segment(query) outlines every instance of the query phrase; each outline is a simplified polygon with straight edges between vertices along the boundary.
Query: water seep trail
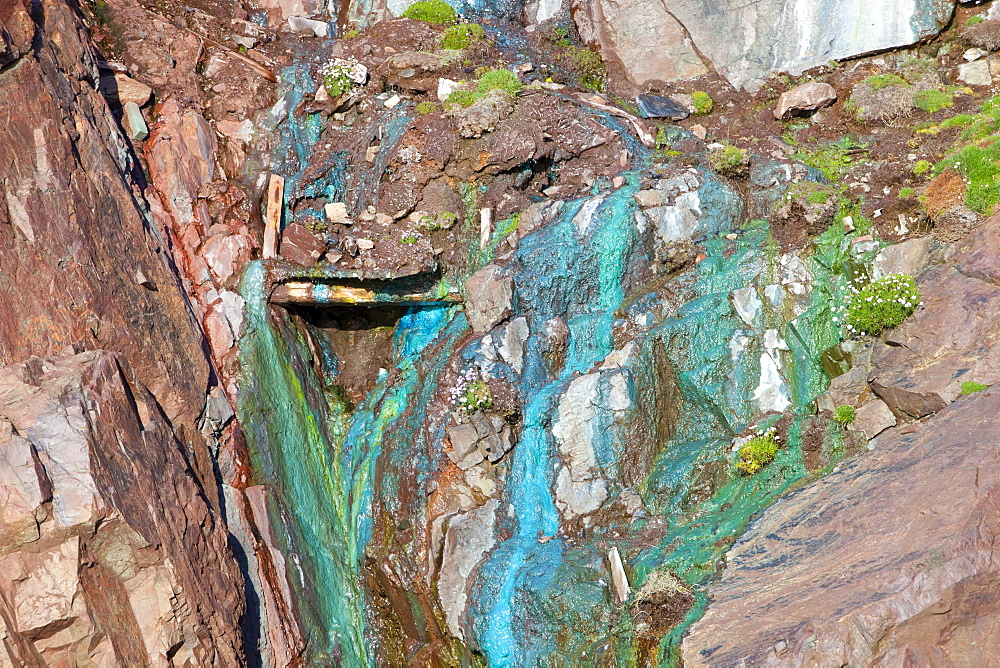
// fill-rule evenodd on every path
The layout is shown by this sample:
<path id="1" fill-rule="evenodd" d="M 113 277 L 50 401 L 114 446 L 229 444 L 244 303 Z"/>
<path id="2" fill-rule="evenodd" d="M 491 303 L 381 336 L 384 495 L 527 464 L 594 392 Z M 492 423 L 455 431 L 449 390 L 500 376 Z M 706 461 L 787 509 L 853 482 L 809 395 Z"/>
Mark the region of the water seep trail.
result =
<path id="1" fill-rule="evenodd" d="M 542 593 L 562 557 L 563 541 L 555 537 L 559 530 L 559 517 L 552 494 L 553 476 L 553 441 L 550 418 L 556 413 L 557 401 L 571 380 L 604 359 L 613 349 L 612 327 L 616 311 L 625 298 L 624 275 L 636 240 L 633 195 L 638 188 L 638 178 L 632 175 L 629 184 L 611 193 L 565 205 L 561 218 L 540 232 L 523 240 L 517 256 L 523 268 L 515 278 L 520 295 L 520 313 L 529 315 L 530 329 L 521 390 L 526 400 L 523 431 L 514 452 L 508 487 L 516 528 L 513 536 L 498 547 L 480 572 L 478 612 L 476 624 L 477 639 L 491 666 L 532 665 L 542 656 L 518 626 L 518 598 L 528 592 Z M 539 349 L 545 322 L 551 317 L 566 317 L 570 333 L 567 360 L 557 377 L 551 378 Z"/>

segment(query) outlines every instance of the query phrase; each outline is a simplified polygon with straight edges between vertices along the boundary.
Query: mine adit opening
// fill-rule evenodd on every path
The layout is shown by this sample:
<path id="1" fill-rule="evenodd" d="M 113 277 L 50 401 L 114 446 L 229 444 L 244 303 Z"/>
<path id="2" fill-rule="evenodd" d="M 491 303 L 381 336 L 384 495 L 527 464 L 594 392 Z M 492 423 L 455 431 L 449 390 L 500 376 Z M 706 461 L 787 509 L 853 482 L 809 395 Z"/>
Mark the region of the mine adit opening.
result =
<path id="1" fill-rule="evenodd" d="M 394 337 L 400 320 L 414 309 L 450 308 L 464 302 L 462 295 L 456 292 L 442 294 L 440 277 L 436 272 L 396 278 L 323 278 L 293 276 L 274 283 L 269 293 L 270 304 L 285 308 L 309 345 L 317 373 L 329 390 L 341 395 L 352 406 L 361 401 L 375 386 L 382 370 L 394 368 Z"/>

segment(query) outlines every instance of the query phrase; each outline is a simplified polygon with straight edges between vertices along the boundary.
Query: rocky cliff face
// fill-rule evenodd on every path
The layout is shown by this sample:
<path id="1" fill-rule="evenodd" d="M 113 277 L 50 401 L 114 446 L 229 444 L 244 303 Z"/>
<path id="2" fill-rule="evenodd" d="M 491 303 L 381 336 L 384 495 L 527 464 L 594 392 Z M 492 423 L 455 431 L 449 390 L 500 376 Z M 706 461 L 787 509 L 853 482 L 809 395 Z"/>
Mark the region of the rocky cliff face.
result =
<path id="1" fill-rule="evenodd" d="M 889 665 L 903 662 L 927 665 L 989 664 L 996 661 L 993 619 L 997 615 L 995 551 L 999 490 L 996 484 L 997 395 L 991 391 L 960 397 L 960 382 L 973 376 L 994 384 L 997 318 L 996 239 L 1000 218 L 994 218 L 947 254 L 947 263 L 929 267 L 920 276 L 926 308 L 885 338 L 891 345 L 877 344 L 870 364 L 862 364 L 869 385 L 888 405 L 888 422 L 867 424 L 876 433 L 900 420 L 900 425 L 883 432 L 868 444 L 871 452 L 844 463 L 823 480 L 780 500 L 760 517 L 727 555 L 727 566 L 719 583 L 711 586 L 709 610 L 684 642 L 684 665 L 728 666 L 742 660 L 758 665 Z"/>
<path id="2" fill-rule="evenodd" d="M 667 3 L 634 2 L 615 0 L 573 0 L 573 14 L 584 38 L 598 44 L 606 58 L 620 61 L 629 80 L 640 89 L 650 82 L 693 78 L 712 68 L 737 88 L 756 90 L 771 72 L 798 73 L 830 61 L 907 45 L 937 33 L 950 19 L 955 3 L 936 0 L 881 0 L 877 2 L 830 0 L 776 0 L 756 3 L 687 1 Z"/>
<path id="3" fill-rule="evenodd" d="M 949 2 L 764 2 L 753 5 L 541 0 L 462 4 L 484 30 L 396 18 L 410 2 L 185 3 L 117 0 L 78 7 L 47 0 L 0 7 L 0 464 L 0 664 L 371 665 L 637 665 L 830 662 L 852 664 L 966 661 L 994 615 L 989 430 L 994 393 L 963 397 L 963 382 L 996 383 L 996 218 L 984 223 L 1000 196 L 991 168 L 1000 135 L 992 92 L 992 27 L 951 30 L 934 44 L 839 64 L 826 61 L 904 45 L 975 16 Z M 847 329 L 842 310 L 858 285 L 897 272 L 916 275 L 924 304 L 876 338 Z M 768 74 L 811 68 L 806 87 Z M 830 417 L 841 406 L 858 409 L 849 428 Z M 744 445 L 771 452 L 748 464 Z"/>
<path id="4" fill-rule="evenodd" d="M 129 665 L 172 662 L 178 665 L 237 665 L 245 660 L 242 620 L 246 608 L 243 579 L 231 550 L 216 471 L 205 432 L 206 394 L 216 382 L 203 339 L 160 232 L 151 222 L 143 195 L 146 181 L 117 115 L 99 91 L 102 64 L 76 9 L 65 2 L 3 3 L 3 68 L 0 72 L 0 191 L 0 359 L 5 365 L 0 375 L 0 475 L 3 503 L 0 524 L 0 626 L 5 640 L 0 665 Z"/>
<path id="5" fill-rule="evenodd" d="M 232 557 L 211 464 L 179 440 L 154 396 L 139 382 L 122 354 L 91 351 L 62 357 L 36 358 L 0 369 L 0 477 L 5 491 L 0 537 L 0 588 L 7 665 L 93 665 L 169 663 L 176 665 L 236 665 L 244 659 L 240 620 L 245 611 L 242 577 Z"/>

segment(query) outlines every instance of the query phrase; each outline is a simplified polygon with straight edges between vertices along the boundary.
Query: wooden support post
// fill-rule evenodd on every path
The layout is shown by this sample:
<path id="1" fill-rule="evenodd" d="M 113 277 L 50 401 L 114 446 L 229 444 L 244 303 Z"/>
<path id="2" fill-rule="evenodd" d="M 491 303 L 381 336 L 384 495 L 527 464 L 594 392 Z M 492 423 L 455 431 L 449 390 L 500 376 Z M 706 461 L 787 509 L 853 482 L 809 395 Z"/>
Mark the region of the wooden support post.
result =
<path id="1" fill-rule="evenodd" d="M 278 253 L 278 242 L 283 205 L 284 178 L 272 173 L 269 178 L 265 226 L 263 242 L 263 255 L 264 259 L 276 257 Z"/>

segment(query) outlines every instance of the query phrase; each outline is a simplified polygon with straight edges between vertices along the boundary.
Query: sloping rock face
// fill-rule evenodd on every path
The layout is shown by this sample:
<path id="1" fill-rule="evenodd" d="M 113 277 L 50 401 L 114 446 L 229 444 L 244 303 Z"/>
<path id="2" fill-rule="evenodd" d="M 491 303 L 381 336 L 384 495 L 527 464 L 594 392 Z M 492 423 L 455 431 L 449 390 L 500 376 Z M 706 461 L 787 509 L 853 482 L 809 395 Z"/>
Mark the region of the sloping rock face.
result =
<path id="1" fill-rule="evenodd" d="M 144 179 L 118 123 L 103 97 L 93 87 L 99 79 L 98 66 L 84 27 L 66 3 L 51 0 L 37 5 L 38 20 L 44 19 L 47 33 L 38 32 L 40 47 L 34 54 L 30 48 L 37 26 L 22 30 L 24 54 L 0 74 L 0 226 L 0 363 L 18 362 L 32 355 L 52 355 L 71 345 L 120 351 L 127 356 L 144 384 L 155 394 L 172 422 L 193 424 L 204 406 L 204 393 L 209 381 L 209 363 L 201 352 L 202 338 L 156 237 L 144 216 L 138 188 Z M 22 4 L 16 3 L 10 19 L 30 20 Z M 136 277 L 141 271 L 149 288 Z"/>
<path id="2" fill-rule="evenodd" d="M 780 665 L 992 665 L 1000 661 L 996 621 L 1000 608 L 997 538 L 1000 531 L 1000 464 L 996 452 L 1000 429 L 995 417 L 1000 409 L 1000 393 L 990 392 L 955 403 L 922 424 L 888 432 L 873 442 L 874 452 L 855 459 L 817 483 L 779 501 L 765 513 L 729 554 L 729 565 L 720 582 L 709 590 L 713 600 L 704 618 L 694 626 L 683 646 L 685 666 Z"/>
<path id="3" fill-rule="evenodd" d="M 159 405 L 119 354 L 91 351 L 63 358 L 35 359 L 0 369 L 0 589 L 0 632 L 7 651 L 0 654 L 0 665 L 150 665 L 238 665 L 242 656 L 242 639 L 237 630 L 244 606 L 241 575 L 228 552 L 226 527 L 218 520 L 219 502 L 216 485 L 191 473 L 199 468 L 176 437 Z"/>
<path id="4" fill-rule="evenodd" d="M 967 238 L 944 251 L 943 260 L 923 270 L 918 280 L 924 306 L 897 328 L 887 331 L 849 373 L 862 380 L 852 383 L 833 381 L 848 403 L 862 404 L 855 427 L 874 437 L 871 454 L 860 456 L 811 486 L 779 501 L 750 529 L 728 555 L 729 564 L 720 582 L 711 588 L 709 610 L 684 642 L 685 665 L 733 666 L 743 658 L 752 665 L 989 665 L 999 661 L 995 620 L 1000 610 L 1000 570 L 996 566 L 997 517 L 1000 427 L 994 419 L 1000 406 L 1000 394 L 991 391 L 961 397 L 961 381 L 996 384 L 1000 303 L 996 257 L 1000 217 L 993 217 Z"/>
<path id="5" fill-rule="evenodd" d="M 700 0 L 678 0 L 661 9 L 650 8 L 658 4 L 641 0 L 576 0 L 573 4 L 574 17 L 584 38 L 600 46 L 604 58 L 623 62 L 629 81 L 639 88 L 651 80 L 671 81 L 701 75 L 698 53 L 737 88 L 756 89 L 771 71 L 786 71 L 796 74 L 831 60 L 911 44 L 940 30 L 949 20 L 955 3 L 943 0 L 777 0 L 749 3 L 735 0 L 707 3 Z M 635 23 L 642 17 L 641 30 Z"/>
<path id="6" fill-rule="evenodd" d="M 971 381 L 992 385 L 1000 381 L 1000 275 L 997 271 L 997 249 L 1000 242 L 1000 217 L 992 217 L 977 230 L 949 250 L 946 262 L 929 267 L 920 277 L 919 281 L 924 307 L 898 327 L 886 333 L 884 343 L 877 343 L 873 349 L 872 367 L 869 377 L 871 387 L 899 419 L 916 419 L 932 413 L 955 400 L 960 394 L 962 381 Z"/>
<path id="7" fill-rule="evenodd" d="M 210 446 L 234 437 L 232 411 L 217 384 L 201 330 L 184 295 L 165 243 L 150 220 L 143 195 L 146 182 L 113 109 L 99 91 L 99 57 L 75 8 L 59 0 L 0 3 L 0 314 L 0 442 L 0 635 L 4 635 L 0 665 L 58 665 L 240 665 L 243 661 L 244 583 L 229 543 Z"/>

